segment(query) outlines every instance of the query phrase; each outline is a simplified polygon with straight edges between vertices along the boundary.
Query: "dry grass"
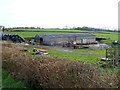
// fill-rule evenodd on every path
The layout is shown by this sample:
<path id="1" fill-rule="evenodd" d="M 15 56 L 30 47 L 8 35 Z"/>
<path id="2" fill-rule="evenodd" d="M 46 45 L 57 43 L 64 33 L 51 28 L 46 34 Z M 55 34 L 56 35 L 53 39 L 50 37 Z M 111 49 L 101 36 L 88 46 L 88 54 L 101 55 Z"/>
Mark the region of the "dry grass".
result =
<path id="1" fill-rule="evenodd" d="M 118 86 L 120 89 L 120 68 L 117 75 L 118 81 Z"/>
<path id="2" fill-rule="evenodd" d="M 107 87 L 105 88 L 113 87 L 117 87 L 117 79 L 112 77 L 112 76 L 103 75 L 101 71 L 100 73 L 100 70 L 94 66 L 91 66 L 86 64 L 82 64 L 75 62 L 70 61 L 65 59 L 54 57 L 55 58 L 49 57 L 33 57 L 19 51 L 20 47 L 19 46 L 19 50 L 16 46 L 12 45 L 3 45 L 3 68 L 6 70 L 18 80 L 20 80 L 26 82 L 32 88 L 96 88 Z"/>

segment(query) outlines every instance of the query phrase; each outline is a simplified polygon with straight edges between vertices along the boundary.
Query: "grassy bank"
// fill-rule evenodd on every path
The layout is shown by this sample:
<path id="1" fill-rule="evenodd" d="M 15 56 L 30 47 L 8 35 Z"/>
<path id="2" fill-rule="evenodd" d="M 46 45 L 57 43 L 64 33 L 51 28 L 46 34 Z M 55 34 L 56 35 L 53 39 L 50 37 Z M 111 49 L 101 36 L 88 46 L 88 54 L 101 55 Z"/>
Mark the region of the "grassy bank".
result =
<path id="1" fill-rule="evenodd" d="M 58 51 L 50 49 L 45 49 L 43 50 L 47 50 L 49 54 L 50 55 L 45 56 L 47 55 L 44 56 L 43 54 L 43 56 L 39 55 L 33 55 L 34 52 L 32 52 L 33 48 L 29 48 L 30 52 L 28 54 L 32 55 L 34 57 L 55 57 L 67 59 L 71 61 L 77 62 L 80 63 L 82 63 L 80 62 L 92 65 L 95 65 L 100 68 L 100 70 L 104 72 L 105 73 L 111 74 L 115 74 L 118 69 L 114 68 L 104 68 L 100 67 L 102 68 L 99 67 L 105 62 L 101 62 L 101 58 L 104 58 L 102 57 L 91 56 L 81 55 L 75 54 L 63 52 Z M 105 55 L 105 49 L 99 50 L 89 50 L 91 51 L 86 50 L 74 49 L 76 50 L 71 50 L 73 51 L 83 53 L 96 54 L 101 55 Z M 39 47 L 38 49 L 40 49 Z"/>
<path id="2" fill-rule="evenodd" d="M 2 89 L 2 69 L 0 67 L 0 90 Z"/>
<path id="3" fill-rule="evenodd" d="M 49 51 L 51 55 L 52 56 L 42 57 L 31 57 L 33 56 L 26 54 L 28 53 L 22 53 L 20 50 L 23 48 L 19 46 L 9 45 L 3 45 L 3 51 L 7 51 L 8 52 L 3 52 L 3 68 L 7 71 L 18 80 L 22 80 L 26 82 L 31 88 L 66 88 L 104 88 L 117 87 L 117 81 L 116 74 L 114 77 L 109 74 L 105 75 L 103 74 L 101 70 L 94 65 L 90 65 L 86 63 L 80 63 L 76 62 L 73 60 L 63 59 L 62 55 L 61 58 L 55 56 L 67 53 L 62 53 L 54 51 Z M 54 57 L 53 53 L 54 54 L 57 53 Z M 63 56 L 66 57 L 68 56 Z M 89 58 L 88 59 L 89 61 Z"/>
<path id="4" fill-rule="evenodd" d="M 15 80 L 14 79 L 10 74 L 9 76 L 9 72 L 8 74 L 4 69 L 2 72 L 2 87 L 3 89 L 8 88 L 6 89 L 18 88 L 22 88 L 20 89 L 25 88 L 26 88 L 26 84 L 22 82 Z"/>

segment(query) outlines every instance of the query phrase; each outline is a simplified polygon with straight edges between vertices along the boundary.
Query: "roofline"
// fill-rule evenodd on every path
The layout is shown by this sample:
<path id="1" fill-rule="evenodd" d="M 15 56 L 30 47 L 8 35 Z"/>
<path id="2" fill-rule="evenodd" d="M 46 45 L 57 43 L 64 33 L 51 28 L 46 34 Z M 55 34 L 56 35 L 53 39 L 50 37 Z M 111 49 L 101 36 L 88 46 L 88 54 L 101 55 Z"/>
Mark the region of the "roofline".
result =
<path id="1" fill-rule="evenodd" d="M 86 36 L 90 35 L 91 36 L 97 36 L 89 33 L 85 33 L 87 34 L 37 34 L 34 36 L 52 36 L 65 35 L 75 35 L 77 37 L 78 36 L 79 38 L 79 35 L 84 36 L 88 35 Z"/>

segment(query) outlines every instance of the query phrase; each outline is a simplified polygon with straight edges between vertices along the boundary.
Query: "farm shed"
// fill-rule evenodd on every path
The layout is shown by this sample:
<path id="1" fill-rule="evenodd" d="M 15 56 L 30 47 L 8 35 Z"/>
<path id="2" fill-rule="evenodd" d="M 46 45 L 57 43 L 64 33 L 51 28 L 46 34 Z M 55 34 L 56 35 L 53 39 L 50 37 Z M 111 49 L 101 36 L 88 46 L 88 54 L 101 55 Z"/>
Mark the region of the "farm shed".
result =
<path id="1" fill-rule="evenodd" d="M 4 28 L 4 26 L 0 26 L 0 30 L 3 30 Z"/>
<path id="2" fill-rule="evenodd" d="M 41 44 L 50 45 L 60 45 L 64 42 L 76 41 L 76 43 L 83 43 L 81 44 L 91 43 L 96 41 L 96 36 L 91 34 L 85 33 L 87 34 L 37 34 L 35 37 L 35 41 L 41 43 Z"/>

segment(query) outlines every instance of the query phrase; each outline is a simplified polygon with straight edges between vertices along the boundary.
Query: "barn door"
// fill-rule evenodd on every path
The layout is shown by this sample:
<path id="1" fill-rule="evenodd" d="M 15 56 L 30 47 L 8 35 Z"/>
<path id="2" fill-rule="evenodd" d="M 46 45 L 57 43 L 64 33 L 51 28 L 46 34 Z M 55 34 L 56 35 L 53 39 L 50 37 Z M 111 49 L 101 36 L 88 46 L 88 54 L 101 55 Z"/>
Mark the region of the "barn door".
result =
<path id="1" fill-rule="evenodd" d="M 40 38 L 40 44 L 43 44 L 43 38 Z"/>

